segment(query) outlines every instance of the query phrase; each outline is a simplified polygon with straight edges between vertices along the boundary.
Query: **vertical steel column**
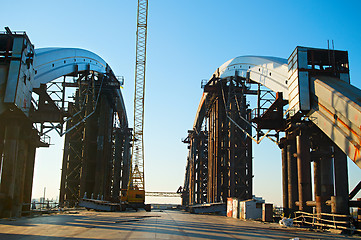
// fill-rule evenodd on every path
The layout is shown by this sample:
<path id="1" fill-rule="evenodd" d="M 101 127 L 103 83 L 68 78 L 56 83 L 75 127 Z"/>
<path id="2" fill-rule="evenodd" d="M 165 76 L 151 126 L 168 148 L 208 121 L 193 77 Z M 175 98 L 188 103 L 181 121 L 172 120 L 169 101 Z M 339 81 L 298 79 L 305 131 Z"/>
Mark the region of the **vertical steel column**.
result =
<path id="1" fill-rule="evenodd" d="M 219 98 L 213 104 L 210 109 L 209 122 L 209 133 L 208 140 L 209 144 L 208 155 L 208 192 L 207 190 L 208 198 L 208 202 L 219 202 L 221 195 L 221 168 L 220 161 L 221 163 L 220 156 L 220 139 L 219 135 L 220 129 L 220 122 L 219 117 L 220 119 L 219 106 Z"/>
<path id="2" fill-rule="evenodd" d="M 110 200 L 111 196 L 111 179 L 112 175 L 111 173 L 112 169 L 111 154 L 112 145 L 111 141 L 112 137 L 113 110 L 110 106 L 105 95 L 101 95 L 100 100 L 100 111 L 98 121 L 98 125 L 97 148 L 96 163 L 95 184 L 94 193 L 107 200 Z"/>
<path id="3" fill-rule="evenodd" d="M 246 142 L 247 148 L 248 146 L 246 153 L 246 162 L 247 160 L 246 167 L 246 177 L 245 181 L 246 181 L 248 187 L 247 194 L 245 197 L 245 199 L 251 199 L 253 195 L 253 162 L 252 147 L 253 143 L 251 138 L 249 137 L 247 137 Z M 251 133 L 251 128 L 249 128 L 249 133 Z"/>
<path id="4" fill-rule="evenodd" d="M 124 136 L 123 131 L 119 128 L 115 128 L 114 132 L 115 136 L 115 140 L 114 167 L 113 180 L 112 195 L 112 199 L 114 200 L 118 200 L 120 195 L 120 191 L 121 171 L 121 163 L 123 162 L 123 158 L 122 153 L 124 150 Z"/>
<path id="5" fill-rule="evenodd" d="M 335 174 L 334 172 L 335 180 L 335 195 L 336 199 L 335 208 L 333 212 L 335 213 L 344 214 L 349 214 L 349 195 L 348 191 L 349 187 L 348 179 L 347 160 L 347 156 L 335 143 L 333 147 L 334 151 L 334 168 Z"/>
<path id="6" fill-rule="evenodd" d="M 214 187 L 215 189 L 214 182 L 214 178 L 215 158 L 215 144 L 214 123 L 214 112 L 213 107 L 210 111 L 208 122 L 209 128 L 208 126 L 209 131 L 208 138 L 208 183 L 207 198 L 207 202 L 211 203 L 215 202 L 214 197 Z"/>
<path id="7" fill-rule="evenodd" d="M 97 135 L 97 131 L 98 125 L 97 118 L 99 114 L 98 109 L 94 114 L 88 118 L 84 124 L 83 147 L 83 151 L 82 155 L 83 157 L 82 162 L 80 182 L 80 196 L 81 198 L 86 194 L 89 199 L 94 191 L 95 177 L 96 165 Z M 89 115 L 93 110 L 95 106 L 93 106 L 93 96 L 89 94 L 86 97 L 86 115 Z"/>
<path id="8" fill-rule="evenodd" d="M 65 134 L 64 142 L 63 159 L 61 171 L 60 193 L 59 196 L 59 207 L 63 207 L 65 206 L 65 202 L 67 191 L 67 186 L 66 181 L 67 183 L 68 162 L 70 151 L 70 134 L 68 133 L 69 134 Z M 72 113 L 73 111 L 73 104 L 69 102 L 68 108 L 68 112 Z M 67 131 L 71 128 L 70 123 L 69 121 L 66 125 L 66 131 Z"/>
<path id="9" fill-rule="evenodd" d="M 98 122 L 97 143 L 96 167 L 95 179 L 94 194 L 96 196 L 100 196 L 98 197 L 104 196 L 103 188 L 104 184 L 104 176 L 105 168 L 103 160 L 104 161 L 105 160 L 103 155 L 104 153 L 105 138 L 104 133 L 105 135 L 106 121 L 106 97 L 103 95 L 100 96 L 99 108 L 100 114 L 99 112 Z"/>
<path id="10" fill-rule="evenodd" d="M 282 142 L 283 142 L 281 150 L 282 158 L 282 181 L 283 199 L 283 206 L 284 216 L 288 216 L 289 214 L 288 201 L 289 203 L 288 180 L 288 170 L 287 151 L 287 143 L 285 137 Z"/>
<path id="11" fill-rule="evenodd" d="M 242 200 L 251 199 L 252 197 L 252 140 L 242 131 L 237 127 L 234 128 L 235 134 L 235 141 L 233 145 L 235 146 L 234 167 L 235 183 L 235 192 L 234 196 Z M 249 125 L 245 124 L 243 120 L 240 119 L 240 114 L 244 119 L 248 119 L 250 122 L 250 111 L 247 107 L 246 100 L 246 95 L 237 93 L 235 97 L 231 97 L 236 100 L 235 105 L 236 109 L 234 111 L 239 113 L 234 115 L 234 119 L 239 122 L 240 126 L 251 135 L 251 129 Z"/>
<path id="12" fill-rule="evenodd" d="M 13 200 L 15 189 L 16 168 L 17 164 L 18 156 L 18 149 L 20 134 L 20 125 L 17 120 L 11 119 L 13 120 L 8 121 L 5 127 L 4 144 L 4 153 L 2 171 L 1 181 L 0 188 L 0 194 L 3 195 L 2 199 L 0 206 L 0 217 L 12 217 Z"/>
<path id="13" fill-rule="evenodd" d="M 216 102 L 217 106 L 217 122 L 216 135 L 218 139 L 217 144 L 217 170 L 216 174 L 217 184 L 217 193 L 216 202 L 226 201 L 226 199 L 228 196 L 228 185 L 229 187 L 228 180 L 228 163 L 226 154 L 227 134 L 227 128 L 226 130 L 227 123 L 224 105 L 221 99 L 219 97 Z"/>
<path id="14" fill-rule="evenodd" d="M 207 202 L 208 178 L 208 133 L 207 131 L 203 131 L 202 134 L 202 154 L 201 163 L 202 169 L 200 175 L 201 173 L 201 183 L 200 183 L 202 187 L 200 188 L 202 189 L 201 200 L 202 203 L 206 203 Z"/>
<path id="15" fill-rule="evenodd" d="M 202 131 L 197 135 L 198 140 L 197 149 L 197 161 L 196 170 L 197 196 L 197 203 L 199 204 L 207 202 L 204 198 L 207 192 L 207 183 L 204 182 L 207 181 L 206 172 L 208 172 L 207 165 L 206 160 L 207 162 L 206 152 L 207 142 L 206 137 L 207 137 L 204 131 Z"/>
<path id="16" fill-rule="evenodd" d="M 5 130 L 4 125 L 5 125 L 4 123 L 0 121 L 0 173 L 1 175 L 2 161 L 3 157 L 4 141 L 4 136 Z M 1 185 L 1 180 L 0 183 Z"/>
<path id="17" fill-rule="evenodd" d="M 81 124 L 68 133 L 66 135 L 64 145 L 63 163 L 62 168 L 62 173 L 60 193 L 60 199 L 59 197 L 60 206 L 64 206 L 73 207 L 81 196 L 80 195 L 80 183 L 81 173 L 83 154 L 83 144 L 84 126 L 85 125 Z M 75 103 L 69 103 L 69 114 L 75 114 L 79 109 L 79 98 L 77 97 L 75 99 Z M 79 114 L 71 120 L 67 122 L 67 129 L 69 129 L 77 123 L 81 121 L 82 116 Z M 77 92 L 77 96 L 81 95 Z"/>
<path id="18" fill-rule="evenodd" d="M 122 180 L 121 189 L 123 190 L 127 190 L 128 185 L 129 181 L 130 167 L 130 158 L 131 160 L 130 151 L 130 145 L 132 134 L 132 130 L 131 128 L 127 128 L 125 129 L 124 130 L 124 149 L 123 154 L 122 173 Z"/>
<path id="19" fill-rule="evenodd" d="M 316 204 L 316 210 L 318 217 L 322 216 L 319 214 L 323 212 L 324 205 L 325 207 L 324 202 L 321 196 L 321 167 L 320 163 L 321 159 L 319 158 L 315 158 L 313 163 L 314 169 L 314 193 Z"/>
<path id="20" fill-rule="evenodd" d="M 311 212 L 312 208 L 307 206 L 306 207 L 306 202 L 312 200 L 311 176 L 310 153 L 310 140 L 308 135 L 306 131 L 302 129 L 299 134 L 296 138 L 297 146 L 297 156 L 298 178 L 299 204 L 299 211 Z"/>
<path id="21" fill-rule="evenodd" d="M 235 131 L 235 125 L 227 119 L 226 120 L 228 121 L 227 125 L 228 131 L 228 137 L 227 148 L 228 152 L 227 156 L 229 164 L 228 174 L 229 178 L 228 183 L 228 196 L 226 197 L 236 197 L 236 170 L 236 166 L 235 166 L 237 158 L 242 158 L 236 154 L 236 144 L 238 148 L 242 148 L 239 144 L 243 144 L 237 139 Z M 228 99 L 229 103 L 229 111 L 230 117 L 235 120 L 238 112 L 236 108 L 234 100 L 233 101 L 233 96 L 227 96 L 232 99 Z M 239 151 L 237 152 L 240 156 L 243 153 Z M 231 81 L 229 88 L 231 88 L 232 83 Z M 242 166 L 237 166 L 237 167 L 241 167 Z M 242 163 L 237 162 L 240 164 Z M 243 133 L 238 133 L 241 134 Z"/>
<path id="22" fill-rule="evenodd" d="M 195 137 L 197 138 L 197 142 L 195 156 L 194 164 L 195 172 L 194 170 L 195 186 L 195 204 L 199 204 L 200 202 L 201 195 L 200 176 L 201 167 L 200 164 L 201 152 L 200 154 L 201 140 L 199 134 Z"/>
<path id="23" fill-rule="evenodd" d="M 330 146 L 331 145 L 321 145 L 321 147 L 320 147 L 322 155 L 320 163 L 321 171 L 321 199 L 322 203 L 324 206 L 322 208 L 322 212 L 330 212 L 331 208 L 323 203 L 324 202 L 331 199 L 332 198 L 330 197 L 334 195 L 333 174 L 333 167 L 332 150 Z"/>
<path id="24" fill-rule="evenodd" d="M 297 164 L 297 160 L 294 155 L 295 155 L 296 151 L 296 143 L 294 138 L 288 137 L 287 154 L 288 179 L 288 189 L 289 195 L 288 200 L 289 198 L 288 207 L 290 212 L 293 216 L 294 211 L 296 210 L 296 202 L 298 199 L 298 191 Z"/>
<path id="25" fill-rule="evenodd" d="M 28 131 L 21 131 L 21 133 L 20 133 L 22 137 L 19 141 L 17 159 L 15 169 L 15 182 L 13 198 L 12 214 L 10 214 L 14 217 L 20 217 L 21 215 L 23 205 L 23 201 L 24 185 L 25 179 L 26 161 L 28 157 L 27 155 L 28 153 L 28 144 L 26 140 L 25 141 L 25 136 L 28 136 Z"/>
<path id="26" fill-rule="evenodd" d="M 189 185 L 190 179 L 190 171 L 189 173 L 190 165 L 190 151 L 188 151 L 187 162 L 186 168 L 186 172 L 184 182 L 182 194 L 182 205 L 186 207 L 187 206 L 189 206 L 189 189 L 190 183 Z M 189 144 L 188 149 L 190 146 Z"/>
<path id="27" fill-rule="evenodd" d="M 195 137 L 193 134 L 195 133 L 193 133 L 191 139 L 190 138 L 191 143 L 190 148 L 191 146 L 191 153 L 189 161 L 190 165 L 189 166 L 189 178 L 190 176 L 189 185 L 189 205 L 193 205 L 195 201 L 195 164 L 196 152 L 196 148 L 197 142 Z"/>
<path id="28" fill-rule="evenodd" d="M 37 133 L 33 132 L 32 134 L 33 138 L 28 141 L 28 149 L 26 163 L 25 178 L 24 184 L 23 203 L 24 201 L 25 205 L 23 205 L 23 212 L 28 212 L 30 211 L 32 192 L 33 181 L 34 171 L 35 157 L 36 151 L 36 147 L 34 144 L 35 141 L 38 137 Z"/>
<path id="29" fill-rule="evenodd" d="M 104 138 L 105 142 L 104 143 L 104 157 L 103 161 L 105 166 L 104 187 L 103 185 L 104 191 L 104 198 L 107 200 L 111 200 L 111 193 L 112 183 L 111 185 L 113 174 L 113 159 L 112 155 L 113 141 L 112 143 L 113 135 L 114 110 L 111 106 L 109 101 L 107 101 L 107 109 L 106 107 L 107 113 L 106 111 L 107 116 L 106 121 L 107 119 Z"/>

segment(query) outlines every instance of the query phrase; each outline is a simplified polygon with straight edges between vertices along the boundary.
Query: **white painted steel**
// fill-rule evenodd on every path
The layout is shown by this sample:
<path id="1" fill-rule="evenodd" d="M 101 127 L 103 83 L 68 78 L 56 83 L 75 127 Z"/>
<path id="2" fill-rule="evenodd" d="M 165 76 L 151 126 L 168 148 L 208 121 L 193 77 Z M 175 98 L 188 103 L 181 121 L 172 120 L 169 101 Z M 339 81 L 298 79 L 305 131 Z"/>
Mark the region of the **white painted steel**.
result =
<path id="1" fill-rule="evenodd" d="M 334 142 L 361 168 L 361 157 L 360 153 L 361 147 L 361 90 L 342 80 L 331 77 L 320 77 L 311 79 L 312 109 L 308 117 Z"/>
<path id="2" fill-rule="evenodd" d="M 107 67 L 107 63 L 100 57 L 94 53 L 83 49 L 73 48 L 41 48 L 35 50 L 34 68 L 36 72 L 35 76 L 35 80 L 33 84 L 34 88 L 40 87 L 40 84 L 44 84 L 65 75 L 68 75 L 74 72 L 77 65 L 79 73 L 81 71 L 89 70 L 101 73 L 106 73 Z"/>
<path id="3" fill-rule="evenodd" d="M 239 56 L 228 61 L 219 67 L 213 74 L 217 77 L 223 78 L 231 76 L 235 76 L 237 71 L 239 76 L 246 78 L 248 71 L 250 75 L 250 79 L 267 87 L 275 92 L 282 92 L 285 99 L 288 99 L 288 90 L 287 86 L 288 72 L 288 63 L 287 59 L 280 58 L 274 57 L 252 56 Z"/>
<path id="4" fill-rule="evenodd" d="M 94 53 L 87 50 L 76 48 L 41 48 L 39 49 L 35 49 L 34 65 L 35 73 L 35 79 L 33 82 L 33 87 L 36 88 L 40 87 L 40 84 L 45 84 L 60 77 L 72 74 L 77 70 L 79 72 L 88 70 L 103 74 L 107 73 L 115 78 L 114 74 L 109 66 L 101 57 Z M 116 109 L 119 114 L 119 118 L 123 119 L 126 125 L 128 124 L 124 101 L 120 89 L 115 89 L 115 94 L 117 95 L 116 104 Z"/>
<path id="5" fill-rule="evenodd" d="M 288 89 L 287 85 L 288 73 L 288 63 L 287 59 L 279 58 L 275 57 L 257 56 L 240 56 L 230 60 L 226 62 L 222 65 L 214 72 L 213 76 L 223 78 L 237 75 L 245 78 L 247 77 L 247 72 L 249 72 L 249 78 L 255 82 L 259 83 L 272 90 L 275 92 L 282 92 L 285 99 L 288 99 Z M 207 93 L 204 93 L 201 99 L 196 115 L 195 121 L 193 125 L 194 130 L 198 131 L 201 126 L 203 120 L 204 110 L 204 103 L 207 102 Z"/>
<path id="6" fill-rule="evenodd" d="M 311 111 L 307 114 L 310 119 L 361 168 L 361 90 L 351 85 L 347 81 L 331 77 L 320 77 L 311 79 L 309 88 L 306 92 L 310 92 Z M 265 86 L 270 89 L 276 92 L 282 92 L 285 99 L 289 97 L 291 102 L 293 94 L 289 94 L 288 89 L 293 89 L 292 85 L 287 87 L 288 71 L 287 59 L 269 57 L 249 56 L 243 56 L 229 60 L 216 70 L 212 76 L 222 78 L 238 75 L 246 78 L 248 71 L 250 79 Z M 193 130 L 199 131 L 201 127 L 205 113 L 206 104 L 208 100 L 208 94 L 204 93 L 200 101 L 193 126 Z M 292 105 L 297 106 L 298 101 Z M 301 90 L 297 87 L 297 91 Z M 298 92 L 295 97 L 300 94 Z"/>

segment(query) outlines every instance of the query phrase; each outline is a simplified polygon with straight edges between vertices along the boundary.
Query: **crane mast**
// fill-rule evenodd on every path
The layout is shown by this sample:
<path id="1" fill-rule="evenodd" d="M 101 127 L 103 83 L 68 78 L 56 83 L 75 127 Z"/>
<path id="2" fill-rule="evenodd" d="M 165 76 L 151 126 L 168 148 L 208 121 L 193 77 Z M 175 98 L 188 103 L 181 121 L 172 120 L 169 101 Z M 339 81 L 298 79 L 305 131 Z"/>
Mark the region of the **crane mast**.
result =
<path id="1" fill-rule="evenodd" d="M 145 198 L 144 166 L 144 151 L 143 134 L 144 112 L 145 79 L 146 61 L 146 53 L 147 31 L 148 0 L 138 0 L 137 22 L 136 43 L 136 55 L 135 78 L 134 110 L 134 128 L 132 154 L 131 172 L 128 190 L 141 190 L 141 195 L 144 193 L 143 203 Z"/>

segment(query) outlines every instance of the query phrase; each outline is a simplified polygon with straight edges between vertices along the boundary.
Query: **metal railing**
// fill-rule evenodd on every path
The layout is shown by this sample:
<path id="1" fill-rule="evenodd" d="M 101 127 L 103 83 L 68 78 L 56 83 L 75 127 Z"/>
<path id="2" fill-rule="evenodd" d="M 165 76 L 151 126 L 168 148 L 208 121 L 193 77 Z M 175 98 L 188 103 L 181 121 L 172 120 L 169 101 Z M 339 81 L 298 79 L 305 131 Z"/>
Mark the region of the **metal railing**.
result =
<path id="1" fill-rule="evenodd" d="M 356 229 L 354 225 L 352 224 L 353 220 L 352 216 L 348 215 L 347 215 L 324 213 L 316 214 L 318 213 L 310 213 L 298 211 L 296 212 L 295 213 L 295 218 L 293 219 L 293 223 L 296 223 L 303 226 L 307 226 L 321 228 L 330 228 L 344 230 L 354 231 L 361 232 L 361 229 Z"/>

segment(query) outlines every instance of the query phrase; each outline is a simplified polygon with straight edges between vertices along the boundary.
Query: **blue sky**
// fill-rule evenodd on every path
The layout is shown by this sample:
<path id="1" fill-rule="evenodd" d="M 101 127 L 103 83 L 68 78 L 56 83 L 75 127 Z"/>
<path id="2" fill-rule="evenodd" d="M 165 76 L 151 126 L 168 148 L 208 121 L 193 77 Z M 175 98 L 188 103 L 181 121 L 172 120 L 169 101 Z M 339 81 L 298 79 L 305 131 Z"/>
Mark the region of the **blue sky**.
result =
<path id="1" fill-rule="evenodd" d="M 361 28 L 360 1 L 290 1 L 192 0 L 175 1 L 171 0 L 149 0 L 148 38 L 146 84 L 145 123 L 145 159 L 146 189 L 150 191 L 174 191 L 183 183 L 187 152 L 187 148 L 181 141 L 187 134 L 187 130 L 191 128 L 202 92 L 200 85 L 201 79 L 209 79 L 216 68 L 231 58 L 242 55 L 261 55 L 287 58 L 296 46 L 303 46 L 327 48 L 327 39 L 334 40 L 336 49 L 348 50 L 351 73 L 351 83 L 361 89 Z M 125 85 L 123 91 L 130 123 L 133 117 L 133 102 L 135 51 L 136 14 L 137 0 L 114 0 L 96 1 L 92 0 L 34 1 L 16 0 L 18 1 L 3 1 L 0 22 L 13 30 L 26 31 L 36 48 L 47 47 L 75 47 L 87 49 L 96 53 L 109 63 L 115 73 L 125 77 Z M 265 198 L 267 202 L 281 203 L 281 161 L 279 148 L 268 140 L 254 147 L 254 193 Z M 61 140 L 53 137 L 54 145 L 47 149 L 40 149 L 37 154 L 33 197 L 41 197 L 45 186 L 48 197 L 55 197 L 58 193 L 60 181 L 61 155 Z M 350 161 L 350 186 L 354 187 L 360 179 L 360 170 Z"/>

